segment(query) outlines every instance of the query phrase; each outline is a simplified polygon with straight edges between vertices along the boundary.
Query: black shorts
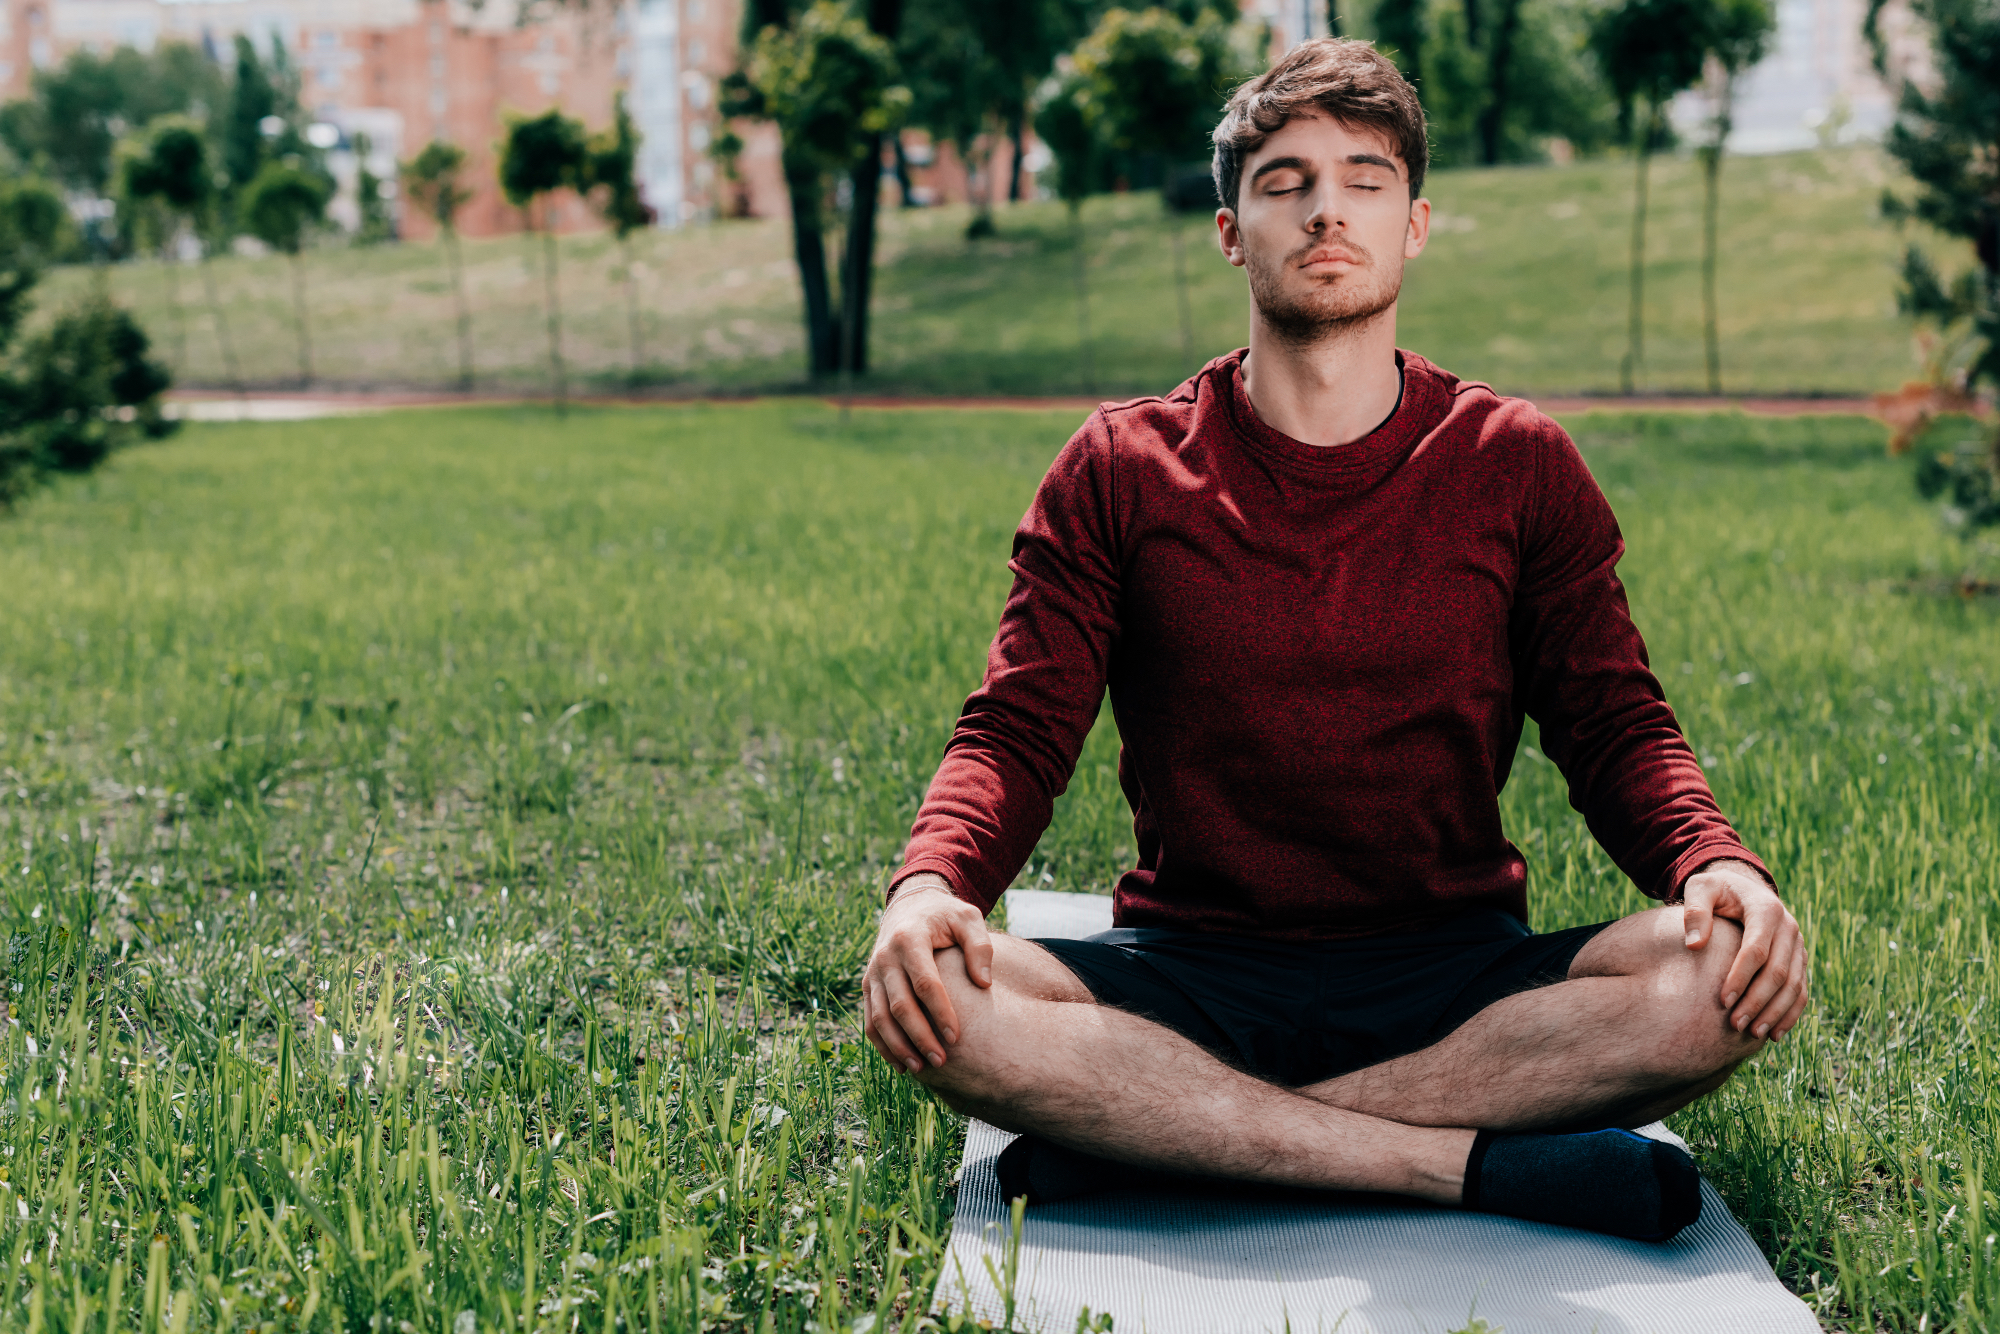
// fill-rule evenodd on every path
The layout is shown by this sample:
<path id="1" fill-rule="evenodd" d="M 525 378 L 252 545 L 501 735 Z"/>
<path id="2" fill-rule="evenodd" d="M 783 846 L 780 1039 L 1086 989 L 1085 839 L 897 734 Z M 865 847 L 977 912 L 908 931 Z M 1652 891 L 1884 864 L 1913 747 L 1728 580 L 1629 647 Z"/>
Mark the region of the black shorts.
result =
<path id="1" fill-rule="evenodd" d="M 1421 932 L 1348 941 L 1299 944 L 1159 928 L 1117 928 L 1083 939 L 1034 940 L 1071 970 L 1100 1002 L 1159 1022 L 1258 1078 L 1297 1088 L 1433 1045 L 1483 1008 L 1510 995 L 1564 980 L 1578 951 L 1610 922 L 1536 935 L 1512 915 L 1497 910 L 1473 914 Z"/>

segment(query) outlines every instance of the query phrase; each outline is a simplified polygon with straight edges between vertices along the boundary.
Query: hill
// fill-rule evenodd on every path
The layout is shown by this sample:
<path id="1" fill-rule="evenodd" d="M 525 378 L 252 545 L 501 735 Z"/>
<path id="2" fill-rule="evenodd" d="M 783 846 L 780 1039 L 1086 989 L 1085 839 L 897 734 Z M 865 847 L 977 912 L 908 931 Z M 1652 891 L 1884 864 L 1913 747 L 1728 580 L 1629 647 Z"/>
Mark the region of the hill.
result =
<path id="1" fill-rule="evenodd" d="M 1162 391 L 1208 357 L 1242 342 L 1246 300 L 1240 274 L 1217 257 L 1207 217 L 1168 218 L 1152 194 L 1093 198 L 1084 209 L 1093 355 L 1079 355 L 1075 238 L 1063 206 L 1043 201 L 1000 210 L 996 239 L 966 241 L 964 208 L 892 211 L 886 217 L 876 308 L 872 391 L 962 394 L 1126 394 Z M 1521 393 L 1612 393 L 1623 352 L 1631 164 L 1608 162 L 1436 172 L 1427 188 L 1437 210 L 1432 245 L 1407 278 L 1400 341 L 1458 372 Z M 1905 239 L 1876 217 L 1876 202 L 1894 169 L 1878 151 L 1868 148 L 1729 160 L 1725 180 L 1721 289 L 1726 388 L 1733 392 L 1854 394 L 1895 385 L 1914 369 L 1911 336 L 1894 309 L 1894 268 Z M 683 392 L 801 388 L 800 318 L 787 223 L 754 219 L 637 237 L 634 252 L 645 348 L 638 383 Z M 414 243 L 366 250 L 327 246 L 308 257 L 312 333 L 319 382 L 336 387 L 450 387 L 456 380 L 453 305 L 440 250 Z M 1700 187 L 1695 163 L 1670 157 L 1655 164 L 1650 235 L 1648 357 L 1642 387 L 1657 393 L 1703 388 L 1699 277 Z M 526 237 L 466 243 L 481 388 L 535 393 L 548 377 L 538 251 Z M 633 384 L 621 251 L 607 235 L 565 238 L 560 267 L 567 353 L 585 385 L 606 390 Z M 281 259 L 226 257 L 212 266 L 247 381 L 285 386 L 296 370 L 289 281 Z M 111 290 L 136 306 L 188 386 L 228 382 L 195 269 L 178 272 L 186 333 L 170 315 L 167 267 L 148 261 L 109 269 Z M 1173 228 L 1184 242 L 1193 356 L 1184 342 L 1174 272 Z M 91 280 L 74 270 L 53 279 L 51 299 Z"/>

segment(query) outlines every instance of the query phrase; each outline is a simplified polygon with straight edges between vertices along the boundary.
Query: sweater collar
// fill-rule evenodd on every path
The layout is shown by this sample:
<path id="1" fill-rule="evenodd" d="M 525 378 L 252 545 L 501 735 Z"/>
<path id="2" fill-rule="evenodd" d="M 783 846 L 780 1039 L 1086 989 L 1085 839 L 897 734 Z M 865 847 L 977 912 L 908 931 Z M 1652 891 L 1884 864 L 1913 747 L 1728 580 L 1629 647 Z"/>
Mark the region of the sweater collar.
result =
<path id="1" fill-rule="evenodd" d="M 1216 359 L 1205 369 L 1218 403 L 1223 407 L 1237 436 L 1258 454 L 1292 471 L 1330 482 L 1371 483 L 1393 468 L 1441 418 L 1450 398 L 1433 367 L 1423 357 L 1398 349 L 1396 356 L 1402 379 L 1401 399 L 1390 417 L 1361 439 L 1338 446 L 1314 446 L 1268 426 L 1257 414 L 1244 386 L 1242 369 L 1247 347 Z"/>

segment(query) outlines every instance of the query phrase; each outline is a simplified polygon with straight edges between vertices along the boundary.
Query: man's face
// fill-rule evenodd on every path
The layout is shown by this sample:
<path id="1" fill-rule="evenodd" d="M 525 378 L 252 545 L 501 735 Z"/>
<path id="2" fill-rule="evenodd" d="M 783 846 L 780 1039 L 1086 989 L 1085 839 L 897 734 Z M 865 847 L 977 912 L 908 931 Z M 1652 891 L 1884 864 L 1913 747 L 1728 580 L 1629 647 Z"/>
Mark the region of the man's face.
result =
<path id="1" fill-rule="evenodd" d="M 1410 201 L 1406 168 L 1386 136 L 1317 115 L 1292 119 L 1267 138 L 1245 161 L 1237 208 L 1217 211 L 1220 246 L 1232 264 L 1246 268 L 1253 299 L 1267 326 L 1287 341 L 1310 343 L 1390 309 L 1399 294 L 1405 261 L 1420 254 L 1427 240 L 1429 207 L 1427 200 Z"/>

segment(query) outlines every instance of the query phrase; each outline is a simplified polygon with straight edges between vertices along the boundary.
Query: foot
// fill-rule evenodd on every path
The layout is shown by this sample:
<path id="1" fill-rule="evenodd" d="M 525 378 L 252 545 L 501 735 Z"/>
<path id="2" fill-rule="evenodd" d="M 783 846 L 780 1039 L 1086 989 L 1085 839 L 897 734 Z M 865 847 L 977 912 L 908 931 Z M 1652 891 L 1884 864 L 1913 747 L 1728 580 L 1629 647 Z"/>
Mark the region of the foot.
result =
<path id="1" fill-rule="evenodd" d="M 1590 1230 L 1641 1241 L 1665 1242 L 1696 1221 L 1701 1209 L 1700 1176 L 1690 1156 L 1678 1148 L 1619 1128 L 1564 1135 L 1478 1133 L 1466 1165 L 1463 1205 L 1467 1209 Z"/>
<path id="2" fill-rule="evenodd" d="M 995 1162 L 1003 1201 L 1024 1197 L 1029 1208 L 1118 1189 L 1137 1189 L 1179 1180 L 1171 1174 L 1104 1159 L 1072 1150 L 1030 1134 L 1012 1140 Z"/>

